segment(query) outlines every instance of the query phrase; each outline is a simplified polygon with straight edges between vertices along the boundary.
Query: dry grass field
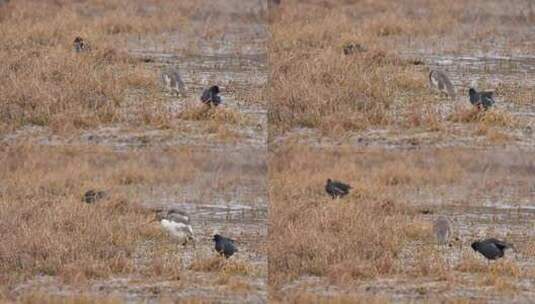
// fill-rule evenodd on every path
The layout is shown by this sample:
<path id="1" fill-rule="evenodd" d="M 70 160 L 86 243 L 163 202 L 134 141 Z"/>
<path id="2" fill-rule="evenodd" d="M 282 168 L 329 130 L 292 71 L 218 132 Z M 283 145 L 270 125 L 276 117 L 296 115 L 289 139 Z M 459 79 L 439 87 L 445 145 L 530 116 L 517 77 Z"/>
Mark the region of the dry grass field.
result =
<path id="1" fill-rule="evenodd" d="M 531 303 L 535 297 L 535 210 L 534 206 L 535 144 L 535 56 L 535 5 L 529 0 L 450 0 L 283 0 L 278 4 L 270 0 L 130 0 L 0 0 L 0 273 L 0 303 L 344 303 Z M 196 241 L 183 245 L 163 230 L 156 217 L 157 209 L 174 207 L 189 213 Z M 515 244 L 500 260 L 488 261 L 470 247 L 472 241 L 492 237 Z M 429 88 L 429 74 L 434 68 L 442 71 L 450 78 L 457 96 L 450 98 Z M 485 112 L 469 104 L 468 87 L 494 91 L 496 104 Z M 213 234 L 221 234 L 235 240 L 239 251 L 227 260 L 214 251 Z M 440 215 L 450 218 L 452 229 L 448 244 L 438 246 L 432 224 Z M 353 187 L 346 197 L 331 200 L 324 187 L 328 178 L 348 183 Z M 176 95 L 162 83 L 162 72 L 176 68 L 186 88 Z M 218 84 L 223 102 L 215 108 L 200 103 L 202 91 Z M 84 203 L 84 195 L 89 189 L 106 193 L 94 203 Z M 89 44 L 87 51 L 75 52 L 73 41 L 79 35 Z"/>
<path id="2" fill-rule="evenodd" d="M 267 296 L 267 194 L 265 84 L 265 6 L 259 1 L 237 6 L 238 1 L 99 1 L 23 1 L 0 1 L 0 112 L 0 234 L 4 238 L 0 247 L 0 303 L 206 303 L 235 302 L 264 303 Z M 155 208 L 176 207 L 189 213 L 196 243 L 182 246 L 162 230 L 155 216 Z M 175 96 L 161 84 L 161 71 L 177 67 L 186 87 L 185 96 Z M 212 237 L 216 232 L 236 240 L 239 252 L 226 261 L 215 253 Z M 199 96 L 206 87 L 215 84 L 221 86 L 223 103 L 214 110 L 200 103 Z M 81 200 L 87 190 L 106 191 L 105 197 L 92 205 Z M 75 52 L 73 42 L 78 35 L 89 44 L 89 51 Z"/>
<path id="3" fill-rule="evenodd" d="M 0 136 L 5 137 L 15 134 L 45 137 L 51 135 L 81 139 L 83 134 L 98 134 L 102 128 L 114 127 L 125 133 L 136 129 L 146 133 L 149 142 L 157 135 L 175 134 L 174 139 L 187 143 L 234 143 L 257 144 L 264 141 L 267 128 L 265 116 L 265 45 L 264 8 L 259 1 L 240 7 L 233 0 L 223 1 L 214 6 L 208 1 L 28 1 L 7 2 L 0 6 L 0 58 L 4 63 L 0 69 L 0 98 L 4 101 L 0 105 Z M 161 72 L 170 68 L 178 68 L 188 91 L 178 99 L 164 88 L 161 81 Z M 215 84 L 221 86 L 224 103 L 217 111 L 207 111 L 198 99 L 204 88 Z M 91 51 L 80 53 L 74 52 L 73 41 L 78 35 L 88 42 Z M 175 135 L 179 134 L 187 134 L 187 139 Z"/>
<path id="4" fill-rule="evenodd" d="M 535 270 L 533 192 L 533 94 L 533 28 L 535 12 L 531 1 L 365 1 L 320 1 L 288 0 L 281 3 L 270 17 L 269 64 L 270 68 L 269 143 L 270 243 L 269 250 L 269 278 L 271 301 L 275 303 L 529 303 L 534 296 Z M 490 237 L 508 240 L 516 245 L 516 251 L 507 251 L 504 259 L 489 263 L 469 246 L 473 241 Z M 430 90 L 428 76 L 430 69 L 442 69 L 449 77 L 457 93 L 454 99 Z M 468 89 L 494 90 L 496 105 L 487 111 L 479 111 L 468 102 Z M 433 221 L 441 215 L 449 216 L 454 234 L 449 245 L 438 246 L 433 231 Z M 348 182 L 354 188 L 346 198 L 333 200 L 324 192 L 327 178 Z"/>
<path id="5" fill-rule="evenodd" d="M 312 298 L 314 303 L 350 303 L 356 299 L 364 303 L 375 300 L 379 303 L 422 301 L 489 301 L 526 303 L 532 297 L 535 280 L 535 261 L 533 225 L 534 213 L 531 201 L 534 157 L 522 152 L 451 149 L 422 151 L 410 151 L 356 150 L 348 146 L 320 150 L 298 145 L 275 150 L 270 160 L 270 243 L 269 250 L 270 274 L 273 302 L 307 303 Z M 469 247 L 473 241 L 484 237 L 494 237 L 508 240 L 516 245 L 516 252 L 507 251 L 505 259 L 489 264 Z M 432 230 L 433 220 L 440 215 L 446 215 L 452 220 L 453 235 L 451 246 L 438 246 Z M 324 187 L 327 177 L 350 183 L 354 189 L 346 198 L 332 200 L 325 192 Z"/>
<path id="6" fill-rule="evenodd" d="M 52 127 L 59 132 L 74 128 L 86 128 L 101 124 L 141 121 L 156 125 L 163 123 L 166 119 L 162 103 L 155 99 L 158 76 L 140 61 L 130 56 L 124 46 L 126 38 L 130 35 L 145 35 L 175 28 L 187 23 L 187 12 L 191 12 L 197 6 L 191 2 L 145 1 L 14 1 L 0 6 L 0 30 L 2 37 L 0 57 L 3 63 L 0 72 L 0 98 L 5 101 L 0 106 L 1 127 L 4 132 L 29 124 Z M 91 46 L 91 52 L 81 54 L 73 52 L 73 39 L 78 36 L 83 37 Z M 141 100 L 134 111 L 124 111 L 125 105 L 134 100 Z"/>
<path id="7" fill-rule="evenodd" d="M 360 146 L 370 141 L 388 141 L 401 146 L 405 136 L 422 143 L 454 145 L 487 143 L 496 144 L 521 142 L 533 146 L 532 138 L 523 136 L 522 130 L 533 123 L 532 117 L 525 113 L 533 110 L 533 87 L 535 80 L 531 73 L 533 45 L 529 43 L 534 37 L 532 27 L 535 21 L 535 12 L 530 1 L 450 1 L 446 3 L 442 1 L 290 1 L 283 2 L 271 18 L 270 28 L 272 35 L 269 46 L 270 78 L 271 99 L 269 117 L 271 140 L 291 135 L 303 138 L 313 131 L 313 138 L 328 138 Z M 450 76 L 458 96 L 452 101 L 428 88 L 428 70 L 437 68 L 443 70 Z M 468 101 L 468 86 L 496 91 L 497 106 L 485 113 L 475 113 Z"/>
<path id="8" fill-rule="evenodd" d="M 114 294 L 118 301 L 130 293 L 137 302 L 158 296 L 171 299 L 209 299 L 218 293 L 218 297 L 230 299 L 250 299 L 247 295 L 261 292 L 267 271 L 265 247 L 265 229 L 262 223 L 266 215 L 262 208 L 264 174 L 257 175 L 265 169 L 257 153 L 229 152 L 224 157 L 209 151 L 201 151 L 189 148 L 148 149 L 137 152 L 115 152 L 109 149 L 86 146 L 56 148 L 23 144 L 4 148 L 1 152 L 0 229 L 3 239 L 0 249 L 0 300 L 19 299 L 29 303 L 39 303 L 25 298 L 36 293 L 60 296 L 59 290 L 72 290 L 72 295 L 87 293 L 87 297 Z M 160 229 L 153 210 L 167 204 L 179 206 L 190 211 L 197 240 L 195 246 L 180 246 Z M 214 254 L 211 237 L 215 230 L 237 239 L 241 253 L 236 258 L 225 261 Z M 107 191 L 108 196 L 92 205 L 82 202 L 83 194 L 90 189 Z M 214 209 L 218 201 L 229 201 L 228 206 L 224 205 Z M 248 206 L 233 211 L 240 203 Z"/>

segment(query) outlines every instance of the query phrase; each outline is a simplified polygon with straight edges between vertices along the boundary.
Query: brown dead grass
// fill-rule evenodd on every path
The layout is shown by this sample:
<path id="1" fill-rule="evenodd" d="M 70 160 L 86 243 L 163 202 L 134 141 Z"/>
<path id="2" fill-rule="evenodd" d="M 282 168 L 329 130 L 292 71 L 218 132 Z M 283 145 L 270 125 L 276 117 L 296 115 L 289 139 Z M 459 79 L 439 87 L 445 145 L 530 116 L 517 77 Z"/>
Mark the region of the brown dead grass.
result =
<path id="1" fill-rule="evenodd" d="M 159 125 L 166 119 L 160 103 L 154 102 L 157 91 L 156 82 L 158 78 L 139 61 L 129 57 L 126 53 L 126 39 L 131 36 L 158 32 L 175 27 L 185 22 L 185 12 L 190 12 L 196 6 L 188 2 L 144 1 L 127 1 L 121 0 L 103 1 L 41 1 L 23 0 L 13 1 L 0 7 L 0 59 L 3 63 L 0 67 L 0 99 L 4 101 L 0 105 L 0 130 L 9 130 L 25 125 L 36 125 L 49 126 L 58 131 L 82 128 L 114 122 L 143 122 Z M 81 36 L 91 44 L 92 52 L 80 54 L 74 53 L 72 44 L 75 36 Z M 123 110 L 132 101 L 137 102 L 136 107 Z M 162 117 L 154 117 L 156 112 Z"/>
<path id="2" fill-rule="evenodd" d="M 0 175 L 0 231 L 4 237 L 0 247 L 0 283 L 13 284 L 40 274 L 56 276 L 71 283 L 123 274 L 138 273 L 148 278 L 155 277 L 177 280 L 181 278 L 179 248 L 160 229 L 158 223 L 150 223 L 155 214 L 140 207 L 143 202 L 138 193 L 149 188 L 191 184 L 201 174 L 210 172 L 211 179 L 207 179 L 202 198 L 209 199 L 211 194 L 225 195 L 225 190 L 235 193 L 234 188 L 242 184 L 241 180 L 258 174 L 258 168 L 253 166 L 248 171 L 242 168 L 239 161 L 248 162 L 246 156 L 237 161 L 230 155 L 218 155 L 183 149 L 118 153 L 102 148 L 74 147 L 52 148 L 22 144 L 1 148 L 0 161 L 2 168 Z M 106 199 L 90 205 L 81 201 L 82 196 L 88 189 L 105 190 L 110 194 Z M 240 273 L 251 271 L 246 264 L 231 264 L 224 267 L 223 272 Z M 221 176 L 223 167 L 226 176 Z M 152 245 L 146 245 L 149 239 Z M 225 164 L 222 159 L 229 160 Z M 139 260 L 140 253 L 143 259 Z"/>
<path id="3" fill-rule="evenodd" d="M 518 84 L 500 83 L 496 88 L 495 94 L 510 102 L 522 105 L 526 105 L 533 104 L 535 100 L 535 88 L 531 87 L 525 87 Z"/>
<path id="4" fill-rule="evenodd" d="M 441 149 L 419 152 L 384 151 L 366 150 L 363 154 L 350 148 L 316 149 L 295 144 L 274 149 L 270 164 L 270 224 L 269 273 L 270 285 L 278 296 L 304 291 L 292 285 L 307 286 L 306 276 L 318 276 L 321 280 L 320 286 L 326 282 L 344 290 L 350 289 L 364 281 L 371 284 L 376 280 L 395 278 L 427 278 L 440 285 L 444 284 L 453 289 L 460 284 L 466 284 L 466 278 L 458 273 L 469 273 L 476 281 L 488 275 L 490 279 L 481 281 L 477 286 L 493 286 L 511 291 L 518 289 L 518 279 L 531 275 L 521 270 L 517 261 L 502 260 L 490 266 L 469 248 L 470 241 L 478 237 L 464 235 L 458 240 L 453 240 L 451 246 L 436 247 L 430 216 L 417 213 L 412 206 L 438 202 L 454 205 L 458 196 L 467 197 L 467 201 L 456 202 L 465 205 L 474 206 L 472 194 L 486 191 L 489 196 L 500 195 L 508 186 L 494 188 L 506 178 L 515 178 L 510 183 L 519 187 L 530 185 L 531 169 L 517 164 L 530 162 L 516 154 L 452 149 Z M 339 179 L 352 185 L 354 189 L 346 198 L 332 201 L 323 190 L 327 178 Z M 452 238 L 459 237 L 458 222 L 453 218 Z M 452 261 L 450 255 L 460 251 L 464 246 L 462 259 Z M 511 279 L 509 283 L 499 278 L 500 274 Z M 432 206 L 440 210 L 440 204 Z M 508 163 L 504 159 L 515 160 Z"/>
<path id="5" fill-rule="evenodd" d="M 430 175 L 425 178 L 409 176 L 411 171 L 392 170 L 387 167 L 393 165 L 388 161 L 374 165 L 372 153 L 365 155 L 352 156 L 350 151 L 342 152 L 316 152 L 305 148 L 293 147 L 279 150 L 270 163 L 270 195 L 271 203 L 270 220 L 271 224 L 270 237 L 270 281 L 274 286 L 306 274 L 325 276 L 336 282 L 346 282 L 357 279 L 373 278 L 394 273 L 398 253 L 408 238 L 410 219 L 404 210 L 405 203 L 390 195 L 388 190 L 394 187 L 402 187 L 407 183 L 423 183 L 434 182 Z M 338 201 L 331 201 L 324 192 L 324 184 L 328 177 L 343 180 L 354 186 L 354 190 L 348 197 Z"/>
<path id="6" fill-rule="evenodd" d="M 252 266 L 242 261 L 227 259 L 223 257 L 219 256 L 212 256 L 214 257 L 203 258 L 199 258 L 193 261 L 190 267 L 190 269 L 194 271 L 213 272 L 217 272 L 223 275 L 233 275 L 237 274 L 242 275 L 248 275 L 252 273 Z"/>
<path id="7" fill-rule="evenodd" d="M 304 291 L 297 294 L 289 296 L 279 300 L 275 298 L 271 303 L 281 303 L 302 304 L 306 303 L 321 304 L 348 304 L 353 303 L 357 304 L 361 303 L 380 304 L 391 303 L 388 299 L 378 296 L 360 295 L 339 295 L 328 297 L 330 296 L 318 296 L 317 294 L 310 292 L 304 292 Z"/>
<path id="8" fill-rule="evenodd" d="M 394 50 L 387 48 L 385 42 L 394 39 L 423 36 L 446 30 L 456 18 L 454 14 L 459 8 L 454 5 L 446 7 L 436 1 L 424 5 L 429 12 L 424 18 L 411 18 L 403 6 L 387 1 L 344 2 L 337 5 L 319 5 L 311 1 L 288 1 L 271 25 L 272 38 L 270 46 L 271 88 L 271 101 L 270 122 L 274 130 L 283 131 L 295 126 L 311 127 L 340 132 L 363 129 L 371 126 L 396 124 L 408 118 L 399 116 L 397 108 L 418 105 L 432 97 L 427 87 L 426 73 L 421 71 L 410 62 L 400 59 Z M 345 57 L 340 47 L 349 43 L 363 45 L 367 50 Z M 413 116 L 412 124 L 430 124 L 436 129 L 436 120 L 429 117 L 415 121 Z M 417 116 L 427 116 L 427 109 Z M 432 22 L 438 19 L 442 22 Z"/>
<path id="9" fill-rule="evenodd" d="M 208 120 L 220 124 L 224 123 L 233 124 L 242 124 L 247 123 L 247 119 L 239 112 L 232 109 L 225 108 L 221 107 L 212 107 L 204 105 L 197 106 L 192 106 L 188 107 L 181 112 L 180 112 L 178 116 L 180 119 L 198 121 L 206 121 Z"/>
<path id="10" fill-rule="evenodd" d="M 453 113 L 454 118 L 447 119 L 442 105 L 454 102 L 429 91 L 427 77 L 429 70 L 416 60 L 400 59 L 401 54 L 433 48 L 437 41 L 447 41 L 436 48 L 446 53 L 473 52 L 468 41 L 481 41 L 499 35 L 504 16 L 495 13 L 499 6 L 495 3 L 488 5 L 483 1 L 462 2 L 458 1 L 451 2 L 410 0 L 401 2 L 383 1 L 308 1 L 290 0 L 284 2 L 272 17 L 270 27 L 272 35 L 269 47 L 271 105 L 269 113 L 270 135 L 279 135 L 296 127 L 314 128 L 320 130 L 323 136 L 343 135 L 351 131 L 365 130 L 376 127 L 403 128 L 431 131 L 445 131 L 452 121 L 467 123 L 479 120 L 488 125 L 496 124 L 508 127 L 518 127 L 511 114 L 504 111 L 496 111 L 479 118 L 471 112 Z M 497 90 L 504 99 L 523 104 L 532 103 L 533 91 L 529 88 L 515 89 L 509 85 L 502 85 Z M 364 47 L 350 55 L 344 55 L 343 47 L 352 44 Z M 520 11 L 527 11 L 525 2 L 519 1 L 513 5 Z M 519 23 L 526 27 L 532 21 L 518 16 Z M 458 101 L 468 102 L 464 94 L 458 91 Z M 508 37 L 518 45 L 522 42 L 517 37 Z M 490 136 L 492 141 L 500 141 L 505 139 Z"/>
<path id="11" fill-rule="evenodd" d="M 509 113 L 502 110 L 496 109 L 491 109 L 486 111 L 480 110 L 474 107 L 457 107 L 455 111 L 450 115 L 448 119 L 453 122 L 472 123 L 478 123 L 482 126 L 489 127 L 506 127 L 511 128 L 520 126 L 519 120 Z"/>
<path id="12" fill-rule="evenodd" d="M 78 296 L 52 296 L 47 294 L 41 293 L 33 293 L 35 294 L 26 295 L 17 301 L 17 303 L 26 304 L 42 303 L 43 304 L 96 304 L 100 303 L 105 304 L 115 304 L 124 303 L 124 301 L 111 297 L 102 297 L 86 296 L 82 295 Z"/>

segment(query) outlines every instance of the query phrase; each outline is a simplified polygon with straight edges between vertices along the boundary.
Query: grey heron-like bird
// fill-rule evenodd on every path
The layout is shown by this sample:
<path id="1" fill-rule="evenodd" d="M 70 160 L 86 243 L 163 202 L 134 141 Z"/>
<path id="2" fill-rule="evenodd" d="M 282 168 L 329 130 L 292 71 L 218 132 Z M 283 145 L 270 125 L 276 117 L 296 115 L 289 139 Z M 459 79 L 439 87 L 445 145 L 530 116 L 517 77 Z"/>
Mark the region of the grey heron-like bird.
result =
<path id="1" fill-rule="evenodd" d="M 184 97 L 186 90 L 185 85 L 179 73 L 178 69 L 174 68 L 167 71 L 164 71 L 161 75 L 162 80 L 167 89 L 178 96 L 183 95 Z"/>
<path id="2" fill-rule="evenodd" d="M 439 245 L 445 245 L 448 243 L 451 231 L 451 224 L 449 220 L 446 216 L 441 215 L 434 221 L 433 226 L 433 230 Z"/>
<path id="3" fill-rule="evenodd" d="M 455 99 L 456 93 L 454 88 L 448 76 L 443 72 L 439 70 L 431 70 L 428 76 L 429 80 L 429 84 L 432 89 L 435 89 L 445 94 L 451 98 L 451 99 Z"/>

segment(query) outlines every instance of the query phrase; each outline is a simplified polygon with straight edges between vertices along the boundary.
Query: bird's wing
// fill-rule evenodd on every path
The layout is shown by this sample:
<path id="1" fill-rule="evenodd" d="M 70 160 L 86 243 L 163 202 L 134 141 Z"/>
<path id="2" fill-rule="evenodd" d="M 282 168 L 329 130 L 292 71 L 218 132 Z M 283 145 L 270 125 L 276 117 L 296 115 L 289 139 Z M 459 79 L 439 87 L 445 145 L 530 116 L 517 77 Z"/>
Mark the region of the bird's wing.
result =
<path id="1" fill-rule="evenodd" d="M 351 189 L 351 186 L 347 184 L 341 183 L 337 183 L 336 182 L 335 187 L 338 189 L 345 192 L 345 191 L 349 191 L 347 190 Z"/>
<path id="2" fill-rule="evenodd" d="M 493 97 L 493 93 L 495 92 L 492 91 L 483 91 L 479 92 L 481 96 L 491 98 Z"/>
<path id="3" fill-rule="evenodd" d="M 202 93 L 201 97 L 201 101 L 204 102 L 208 102 L 210 99 L 210 95 L 211 95 L 209 91 L 207 90 L 206 90 Z"/>
<path id="4" fill-rule="evenodd" d="M 190 219 L 188 215 L 177 213 L 172 213 L 167 216 L 167 218 L 170 220 L 179 223 L 189 224 L 190 223 Z"/>
<path id="5" fill-rule="evenodd" d="M 486 240 L 487 242 L 492 244 L 501 250 L 503 250 L 507 248 L 512 248 L 512 245 L 508 243 L 494 238 L 489 238 L 491 239 Z"/>
<path id="6" fill-rule="evenodd" d="M 227 243 L 229 247 L 229 249 L 235 252 L 239 251 L 238 250 L 236 246 L 235 245 L 233 240 L 229 240 L 231 241 Z"/>

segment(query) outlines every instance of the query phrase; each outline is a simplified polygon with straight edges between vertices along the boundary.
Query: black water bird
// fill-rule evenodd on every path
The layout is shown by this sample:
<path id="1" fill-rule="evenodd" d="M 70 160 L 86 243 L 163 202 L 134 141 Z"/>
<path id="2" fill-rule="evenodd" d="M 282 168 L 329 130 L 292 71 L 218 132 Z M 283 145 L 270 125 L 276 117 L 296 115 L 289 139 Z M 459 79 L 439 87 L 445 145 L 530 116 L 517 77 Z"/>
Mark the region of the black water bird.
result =
<path id="1" fill-rule="evenodd" d="M 482 254 L 486 258 L 490 260 L 495 260 L 504 256 L 504 251 L 509 248 L 513 248 L 513 246 L 503 241 L 498 240 L 493 238 L 489 238 L 481 241 L 476 241 L 471 244 L 472 249 Z"/>
<path id="2" fill-rule="evenodd" d="M 493 92 L 489 91 L 482 91 L 478 92 L 473 88 L 469 88 L 469 97 L 470 103 L 480 109 L 482 108 L 486 110 L 492 106 L 495 102 L 493 98 Z"/>
<path id="3" fill-rule="evenodd" d="M 235 241 L 229 238 L 224 237 L 218 234 L 213 235 L 213 240 L 215 243 L 215 248 L 218 253 L 225 256 L 225 258 L 228 258 L 238 251 L 237 247 L 235 245 Z"/>
<path id="4" fill-rule="evenodd" d="M 209 88 L 204 90 L 201 96 L 201 102 L 202 102 L 208 105 L 212 105 L 216 106 L 220 104 L 221 102 L 221 97 L 217 94 L 219 94 L 220 90 L 218 86 L 212 86 Z"/>
<path id="5" fill-rule="evenodd" d="M 334 199 L 336 198 L 340 198 L 348 194 L 350 190 L 352 188 L 350 185 L 343 183 L 339 181 L 334 181 L 329 178 L 327 181 L 325 188 L 326 192 Z"/>

